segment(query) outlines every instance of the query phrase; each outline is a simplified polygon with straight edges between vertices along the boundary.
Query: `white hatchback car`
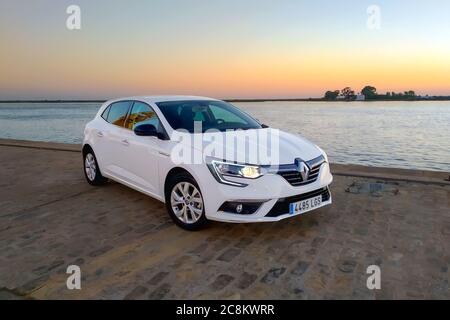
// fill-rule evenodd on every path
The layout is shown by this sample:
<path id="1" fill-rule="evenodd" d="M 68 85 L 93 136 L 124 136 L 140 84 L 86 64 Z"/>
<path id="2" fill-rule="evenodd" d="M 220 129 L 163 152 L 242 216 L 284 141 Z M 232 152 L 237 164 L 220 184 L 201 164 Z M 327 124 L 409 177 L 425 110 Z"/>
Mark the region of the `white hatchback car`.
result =
<path id="1" fill-rule="evenodd" d="M 90 185 L 101 185 L 111 179 L 166 203 L 168 212 L 176 224 L 188 230 L 197 230 L 209 220 L 229 222 L 270 222 L 302 214 L 309 211 L 332 203 L 329 187 L 332 181 L 328 160 L 324 151 L 300 136 L 269 128 L 229 103 L 209 98 L 185 96 L 151 96 L 126 98 L 109 101 L 102 105 L 95 118 L 86 125 L 83 146 L 84 173 Z M 267 156 L 258 157 L 261 153 Z"/>

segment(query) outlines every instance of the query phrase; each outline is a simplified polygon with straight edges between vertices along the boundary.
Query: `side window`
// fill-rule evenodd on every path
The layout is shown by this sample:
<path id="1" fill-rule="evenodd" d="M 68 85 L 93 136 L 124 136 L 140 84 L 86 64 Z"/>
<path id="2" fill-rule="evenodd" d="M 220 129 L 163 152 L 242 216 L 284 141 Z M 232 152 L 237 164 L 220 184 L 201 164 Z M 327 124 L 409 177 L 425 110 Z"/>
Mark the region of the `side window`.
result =
<path id="1" fill-rule="evenodd" d="M 127 119 L 125 127 L 133 131 L 136 126 L 144 124 L 150 124 L 154 125 L 158 132 L 161 132 L 160 122 L 156 114 L 152 108 L 148 105 L 144 103 L 140 102 L 135 102 L 132 108 L 129 116 Z"/>
<path id="2" fill-rule="evenodd" d="M 123 102 L 117 102 L 112 104 L 109 108 L 110 109 L 107 117 L 107 121 L 112 124 L 123 127 L 128 111 L 131 102 L 127 101 Z"/>
<path id="3" fill-rule="evenodd" d="M 247 124 L 247 122 L 243 119 L 232 112 L 223 108 L 214 105 L 210 105 L 210 109 L 212 114 L 215 119 L 216 120 L 220 120 L 218 119 L 224 120 L 225 123 L 234 123 Z"/>
<path id="4" fill-rule="evenodd" d="M 108 106 L 104 111 L 101 116 L 103 119 L 107 121 L 109 110 L 110 112 L 110 106 Z"/>

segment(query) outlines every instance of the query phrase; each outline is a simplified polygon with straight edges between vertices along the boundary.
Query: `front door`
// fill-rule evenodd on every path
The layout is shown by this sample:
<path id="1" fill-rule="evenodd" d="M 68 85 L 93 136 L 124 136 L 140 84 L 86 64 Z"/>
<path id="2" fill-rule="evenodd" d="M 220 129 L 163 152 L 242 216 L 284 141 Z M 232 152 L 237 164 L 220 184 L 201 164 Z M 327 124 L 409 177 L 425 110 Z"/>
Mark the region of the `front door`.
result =
<path id="1" fill-rule="evenodd" d="M 122 159 L 126 162 L 127 172 L 127 180 L 136 187 L 155 195 L 159 195 L 159 162 L 162 157 L 160 153 L 167 142 L 156 137 L 137 136 L 133 131 L 136 126 L 144 124 L 151 124 L 155 126 L 159 132 L 162 132 L 161 124 L 155 112 L 150 106 L 145 103 L 136 101 L 133 105 L 125 124 L 128 134 L 126 140 L 126 151 L 123 155 Z"/>

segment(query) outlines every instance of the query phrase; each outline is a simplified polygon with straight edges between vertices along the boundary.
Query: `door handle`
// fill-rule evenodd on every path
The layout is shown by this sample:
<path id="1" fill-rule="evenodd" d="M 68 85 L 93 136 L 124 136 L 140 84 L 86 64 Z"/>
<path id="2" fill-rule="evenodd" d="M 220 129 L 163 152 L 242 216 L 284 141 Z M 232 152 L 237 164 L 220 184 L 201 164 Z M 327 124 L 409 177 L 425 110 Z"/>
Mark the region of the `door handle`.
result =
<path id="1" fill-rule="evenodd" d="M 97 131 L 97 136 L 99 137 L 103 137 L 104 136 L 103 132 L 99 131 Z"/>
<path id="2" fill-rule="evenodd" d="M 129 141 L 127 139 L 123 139 L 122 141 L 121 139 L 121 143 L 126 146 L 129 146 Z"/>

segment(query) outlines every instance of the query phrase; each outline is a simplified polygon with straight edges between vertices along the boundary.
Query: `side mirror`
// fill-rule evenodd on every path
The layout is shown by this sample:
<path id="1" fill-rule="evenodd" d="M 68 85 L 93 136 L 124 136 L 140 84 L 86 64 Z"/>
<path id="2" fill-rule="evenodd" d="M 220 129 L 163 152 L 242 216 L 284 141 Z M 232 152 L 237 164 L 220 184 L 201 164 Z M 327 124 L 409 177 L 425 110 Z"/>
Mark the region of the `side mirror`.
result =
<path id="1" fill-rule="evenodd" d="M 151 124 L 143 124 L 134 128 L 134 133 L 138 136 L 153 136 L 158 137 L 159 135 L 155 126 Z"/>
<path id="2" fill-rule="evenodd" d="M 261 124 L 261 127 L 264 128 L 269 128 L 269 126 L 265 124 Z"/>

